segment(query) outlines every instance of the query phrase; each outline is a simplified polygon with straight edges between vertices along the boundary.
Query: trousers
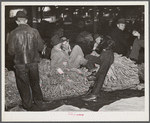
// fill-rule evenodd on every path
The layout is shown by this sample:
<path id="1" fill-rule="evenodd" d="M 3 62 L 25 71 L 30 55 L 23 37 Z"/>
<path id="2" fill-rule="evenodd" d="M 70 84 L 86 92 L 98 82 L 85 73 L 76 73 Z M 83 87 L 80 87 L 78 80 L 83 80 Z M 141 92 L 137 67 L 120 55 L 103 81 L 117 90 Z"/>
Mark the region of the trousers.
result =
<path id="1" fill-rule="evenodd" d="M 30 110 L 32 107 L 33 102 L 32 104 L 32 100 L 36 106 L 40 107 L 42 103 L 43 97 L 39 83 L 39 78 L 38 63 L 32 63 L 28 64 L 17 64 L 15 65 L 16 73 L 16 82 L 18 90 L 22 100 L 22 104 L 25 109 Z"/>
<path id="2" fill-rule="evenodd" d="M 74 48 L 73 48 L 71 53 L 69 57 L 70 57 L 71 61 L 70 65 L 75 68 L 81 67 L 79 66 L 81 65 L 86 65 L 87 61 L 84 57 L 84 54 L 80 46 L 79 45 L 75 45 Z"/>
<path id="3" fill-rule="evenodd" d="M 86 55 L 86 57 L 85 57 L 88 61 L 86 65 L 86 67 L 89 71 L 95 68 L 95 64 L 99 64 L 100 60 L 100 58 L 92 55 Z"/>
<path id="4" fill-rule="evenodd" d="M 97 73 L 96 74 L 96 78 L 95 82 L 93 86 L 93 88 L 91 92 L 91 94 L 96 95 L 98 95 L 100 92 L 104 82 L 105 78 L 110 67 L 113 63 L 114 61 L 114 55 L 112 50 L 103 50 L 99 57 L 90 55 L 86 57 L 88 60 L 87 67 L 91 69 L 92 69 L 94 64 L 96 64 L 100 65 L 100 67 Z M 93 64 L 92 66 L 90 65 Z"/>

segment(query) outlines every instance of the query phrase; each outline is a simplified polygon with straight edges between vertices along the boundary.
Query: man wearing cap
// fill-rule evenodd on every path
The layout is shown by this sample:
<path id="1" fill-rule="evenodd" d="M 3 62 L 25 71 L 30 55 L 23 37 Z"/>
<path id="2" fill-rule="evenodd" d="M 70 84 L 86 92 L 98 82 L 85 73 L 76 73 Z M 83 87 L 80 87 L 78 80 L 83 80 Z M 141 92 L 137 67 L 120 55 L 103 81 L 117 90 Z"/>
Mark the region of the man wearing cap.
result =
<path id="1" fill-rule="evenodd" d="M 47 103 L 43 102 L 43 98 L 41 90 L 39 83 L 39 79 L 38 62 L 40 58 L 39 55 L 38 51 L 42 51 L 42 50 L 44 47 L 44 43 L 40 36 L 38 31 L 37 30 L 30 27 L 27 23 L 28 20 L 26 15 L 24 11 L 18 11 L 16 15 L 16 22 L 18 25 L 18 27 L 12 31 L 11 32 L 8 41 L 8 51 L 10 55 L 15 55 L 14 64 L 15 62 L 16 76 L 16 82 L 22 101 L 23 108 L 24 108 L 29 111 L 41 111 L 46 110 L 47 106 L 48 106 Z"/>
<path id="2" fill-rule="evenodd" d="M 68 50 L 66 51 L 67 46 L 71 46 L 67 44 L 70 43 L 67 41 L 70 41 L 65 38 L 63 36 L 60 40 L 56 40 L 52 42 L 54 46 L 51 52 L 51 68 L 78 68 L 81 66 L 79 65 L 86 65 L 87 61 L 84 57 L 83 51 L 82 50 L 80 46 L 79 45 L 75 45 L 73 49 L 72 50 L 73 51 L 69 51 L 70 53 L 70 55 L 68 54 Z M 69 50 L 71 50 L 72 49 L 70 48 L 68 47 Z"/>
<path id="3" fill-rule="evenodd" d="M 115 42 L 114 52 L 117 52 L 115 53 L 121 54 L 125 56 L 128 54 L 129 50 L 129 45 L 125 38 L 125 36 L 123 32 L 123 31 L 125 28 L 125 20 L 126 19 L 122 18 L 118 20 L 117 25 L 117 26 L 109 35 Z"/>

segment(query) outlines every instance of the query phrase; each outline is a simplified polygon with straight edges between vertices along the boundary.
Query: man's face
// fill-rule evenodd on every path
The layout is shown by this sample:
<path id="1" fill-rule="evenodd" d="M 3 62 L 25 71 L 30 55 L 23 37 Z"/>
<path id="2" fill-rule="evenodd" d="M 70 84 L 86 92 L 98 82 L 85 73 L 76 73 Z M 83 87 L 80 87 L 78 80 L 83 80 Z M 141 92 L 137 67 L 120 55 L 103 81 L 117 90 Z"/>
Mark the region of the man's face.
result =
<path id="1" fill-rule="evenodd" d="M 64 41 L 62 44 L 62 47 L 66 49 L 68 48 L 69 44 L 69 42 L 68 41 Z"/>
<path id="2" fill-rule="evenodd" d="M 97 42 L 99 44 L 101 40 L 101 37 L 97 37 L 99 38 L 96 38 L 95 42 L 96 40 L 96 44 Z"/>
<path id="3" fill-rule="evenodd" d="M 139 36 L 140 35 L 138 31 L 135 30 L 132 32 L 133 36 Z"/>
<path id="4" fill-rule="evenodd" d="M 125 24 L 121 23 L 119 23 L 118 26 L 119 29 L 123 31 L 125 28 Z"/>

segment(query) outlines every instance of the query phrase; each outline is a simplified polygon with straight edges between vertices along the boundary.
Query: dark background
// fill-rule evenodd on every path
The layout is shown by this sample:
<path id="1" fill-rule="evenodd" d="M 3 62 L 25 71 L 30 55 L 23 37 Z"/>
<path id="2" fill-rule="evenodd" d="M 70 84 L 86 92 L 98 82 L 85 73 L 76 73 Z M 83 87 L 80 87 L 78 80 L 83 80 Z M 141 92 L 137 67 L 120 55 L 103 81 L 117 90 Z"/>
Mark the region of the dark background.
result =
<path id="1" fill-rule="evenodd" d="M 52 48 L 51 44 L 50 46 L 51 38 L 53 35 L 55 29 L 60 27 L 64 29 L 64 36 L 70 39 L 70 43 L 72 44 L 76 44 L 76 39 L 77 35 L 81 32 L 86 31 L 92 34 L 93 35 L 97 33 L 101 35 L 107 35 L 112 29 L 116 27 L 116 23 L 118 19 L 123 18 L 125 18 L 126 22 L 126 27 L 124 31 L 127 40 L 131 47 L 132 45 L 135 37 L 132 36 L 132 31 L 135 26 L 143 33 L 144 33 L 144 16 L 145 14 L 143 5 L 139 6 L 135 5 L 129 6 L 85 6 L 87 5 L 81 6 L 56 6 L 52 5 L 54 6 L 5 6 L 5 60 L 5 67 L 9 69 L 10 70 L 14 70 L 13 65 L 13 57 L 15 56 L 10 56 L 7 51 L 8 49 L 7 38 L 7 34 L 17 27 L 17 25 L 15 21 L 16 17 L 15 16 L 15 12 L 11 15 L 12 11 L 16 11 L 16 12 L 20 9 L 26 12 L 28 17 L 28 24 L 32 27 L 38 29 L 39 32 L 43 40 L 47 43 L 49 48 L 51 49 Z M 79 44 L 82 48 L 83 50 L 85 55 L 91 52 L 89 48 L 85 45 Z M 48 54 L 47 54 L 46 58 L 49 58 L 50 54 L 50 49 Z"/>
<path id="2" fill-rule="evenodd" d="M 125 34 L 128 42 L 132 45 L 134 38 L 131 33 L 133 29 L 134 28 L 131 27 L 136 26 L 144 33 L 144 17 L 145 15 L 144 10 L 144 6 L 91 6 L 87 6 L 83 5 L 85 6 L 6 6 L 5 9 L 5 37 L 10 32 L 18 26 L 15 22 L 15 15 L 14 17 L 10 16 L 10 11 L 13 10 L 23 9 L 27 14 L 28 16 L 28 23 L 31 27 L 36 28 L 37 28 L 41 36 L 44 40 L 45 42 L 49 43 L 51 42 L 51 38 L 55 29 L 55 28 L 60 27 L 64 29 L 64 35 L 71 40 L 69 42 L 73 44 L 76 43 L 76 37 L 80 32 L 85 31 L 89 32 L 93 35 L 97 33 L 101 35 L 107 35 L 112 29 L 116 27 L 116 23 L 118 19 L 123 18 L 125 18 L 126 22 L 126 27 L 124 31 Z M 52 108 L 53 109 L 57 107 L 64 104 L 76 106 L 80 108 L 87 108 L 91 110 L 96 111 L 104 105 L 106 105 L 123 98 L 136 97 L 140 97 L 144 95 L 144 91 L 136 90 L 119 90 L 121 91 L 107 92 L 103 92 L 97 103 L 89 102 L 85 103 L 87 102 L 82 101 L 79 97 L 61 100 L 57 100 L 52 103 L 54 104 Z M 10 56 L 7 51 L 7 48 L 8 44 L 6 43 L 7 38 L 5 38 L 5 67 L 9 70 L 14 70 L 13 65 L 13 57 L 15 56 Z M 83 45 L 82 49 L 86 52 L 83 53 L 87 54 L 91 51 L 85 46 L 87 45 Z M 44 11 L 45 7 L 49 7 L 50 11 Z M 52 22 L 52 17 L 56 18 Z M 87 11 L 88 15 L 89 16 L 85 16 Z M 47 21 L 43 20 L 45 19 L 49 20 Z M 63 17 L 62 15 L 63 12 Z"/>

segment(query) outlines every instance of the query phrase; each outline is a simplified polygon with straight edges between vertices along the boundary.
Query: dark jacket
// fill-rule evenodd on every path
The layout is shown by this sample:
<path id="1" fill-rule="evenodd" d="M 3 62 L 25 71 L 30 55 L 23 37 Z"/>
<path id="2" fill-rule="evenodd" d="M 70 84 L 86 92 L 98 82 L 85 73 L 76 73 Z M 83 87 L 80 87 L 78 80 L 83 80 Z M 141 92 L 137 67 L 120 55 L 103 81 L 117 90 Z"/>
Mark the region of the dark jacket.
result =
<path id="1" fill-rule="evenodd" d="M 113 50 L 115 52 L 119 54 L 123 54 L 125 57 L 127 54 L 129 49 L 129 45 L 126 39 L 125 40 L 125 36 L 122 30 L 120 30 L 117 26 L 109 35 L 115 42 L 115 46 Z"/>
<path id="2" fill-rule="evenodd" d="M 21 64 L 34 63 L 39 61 L 39 55 L 38 51 L 42 51 L 42 50 L 44 46 L 44 42 L 41 38 L 39 32 L 35 29 L 31 28 L 29 25 L 25 24 L 20 24 L 16 29 L 11 32 L 9 37 L 8 44 L 8 51 L 10 55 L 15 55 L 15 61 L 14 59 L 15 64 Z"/>

